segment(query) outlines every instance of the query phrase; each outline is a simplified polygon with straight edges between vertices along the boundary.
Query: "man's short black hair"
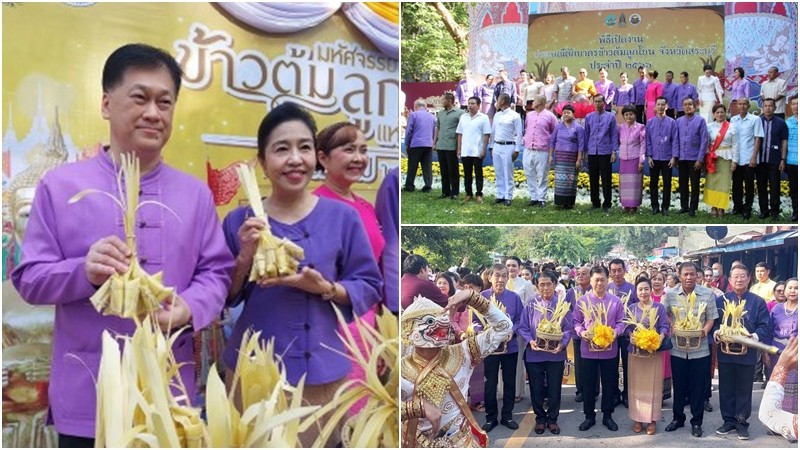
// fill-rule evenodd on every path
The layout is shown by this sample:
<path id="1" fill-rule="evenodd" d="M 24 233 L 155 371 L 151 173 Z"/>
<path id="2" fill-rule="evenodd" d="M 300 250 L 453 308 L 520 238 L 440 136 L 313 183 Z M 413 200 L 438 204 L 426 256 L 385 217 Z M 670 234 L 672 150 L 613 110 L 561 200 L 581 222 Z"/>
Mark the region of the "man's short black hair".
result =
<path id="1" fill-rule="evenodd" d="M 163 68 L 168 71 L 175 87 L 175 95 L 177 99 L 180 88 L 182 72 L 180 67 L 172 56 L 164 50 L 146 44 L 137 43 L 133 44 L 127 44 L 117 49 L 109 55 L 104 65 L 102 77 L 102 87 L 104 92 L 108 92 L 121 83 L 127 70 L 132 68 L 149 69 Z"/>
<path id="2" fill-rule="evenodd" d="M 402 270 L 402 274 L 409 274 L 416 275 L 420 273 L 423 269 L 429 266 L 428 261 L 423 257 L 419 255 L 413 254 L 407 257 L 403 262 Z"/>

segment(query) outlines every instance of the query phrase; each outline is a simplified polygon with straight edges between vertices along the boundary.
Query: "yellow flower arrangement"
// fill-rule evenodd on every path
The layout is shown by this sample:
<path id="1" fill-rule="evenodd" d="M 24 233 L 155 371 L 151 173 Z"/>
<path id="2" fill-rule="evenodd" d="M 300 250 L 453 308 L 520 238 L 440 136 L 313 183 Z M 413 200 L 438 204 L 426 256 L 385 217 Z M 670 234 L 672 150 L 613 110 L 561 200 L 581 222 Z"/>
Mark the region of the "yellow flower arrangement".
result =
<path id="1" fill-rule="evenodd" d="M 598 347 L 604 349 L 608 347 L 613 343 L 614 339 L 614 334 L 613 330 L 610 326 L 603 324 L 598 324 L 593 327 L 594 333 L 592 338 L 592 342 Z"/>
<path id="2" fill-rule="evenodd" d="M 657 318 L 657 310 L 651 307 L 647 312 L 647 316 L 643 315 L 641 319 L 638 319 L 631 309 L 625 304 L 626 318 L 623 322 L 636 327 L 631 334 L 631 342 L 634 346 L 651 353 L 655 352 L 661 344 L 661 336 L 655 329 Z M 645 319 L 647 319 L 647 325 L 645 325 Z"/>
<path id="3" fill-rule="evenodd" d="M 592 325 L 587 330 L 588 335 L 591 336 L 591 341 L 597 348 L 597 350 L 602 350 L 607 348 L 614 342 L 614 331 L 611 327 L 607 325 L 608 317 L 608 313 L 606 305 L 602 303 L 593 306 L 587 302 L 581 302 L 579 306 L 584 315 L 584 318 L 591 318 Z"/>

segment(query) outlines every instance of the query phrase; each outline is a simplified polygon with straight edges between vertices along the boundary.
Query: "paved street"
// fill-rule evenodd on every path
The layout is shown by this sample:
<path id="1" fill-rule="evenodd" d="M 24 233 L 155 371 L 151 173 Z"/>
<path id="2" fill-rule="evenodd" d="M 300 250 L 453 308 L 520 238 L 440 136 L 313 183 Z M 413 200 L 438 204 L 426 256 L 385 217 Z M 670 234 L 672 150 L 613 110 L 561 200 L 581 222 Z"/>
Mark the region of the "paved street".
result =
<path id="1" fill-rule="evenodd" d="M 724 448 L 797 448 L 797 444 L 791 444 L 781 436 L 768 435 L 768 430 L 758 419 L 758 410 L 763 392 L 760 388 L 761 383 L 754 383 L 753 402 L 753 412 L 749 420 L 750 439 L 746 441 L 739 440 L 735 432 L 722 436 L 716 435 L 715 430 L 723 423 L 719 410 L 719 398 L 715 380 L 711 403 L 714 408 L 713 412 L 704 414 L 703 435 L 700 439 L 692 436 L 689 421 L 691 415 L 687 406 L 686 411 L 687 415 L 686 426 L 673 432 L 665 433 L 664 428 L 672 419 L 672 399 L 667 400 L 662 411 L 662 418 L 657 424 L 657 433 L 649 437 L 644 431 L 638 435 L 632 431 L 633 422 L 628 418 L 627 409 L 621 405 L 617 406 L 613 416 L 619 427 L 619 431 L 611 432 L 601 422 L 602 414 L 599 410 L 600 397 L 597 402 L 597 424 L 589 430 L 584 432 L 579 431 L 578 427 L 583 420 L 582 404 L 574 401 L 574 386 L 564 386 L 559 421 L 561 435 L 553 435 L 547 429 L 543 435 L 534 434 L 535 417 L 533 412 L 527 387 L 523 400 L 515 405 L 514 420 L 520 424 L 520 428 L 514 432 L 501 424 L 489 433 L 491 447 L 526 448 L 669 448 L 694 448 L 701 447 Z M 479 425 L 485 423 L 485 415 L 481 412 L 475 412 Z"/>

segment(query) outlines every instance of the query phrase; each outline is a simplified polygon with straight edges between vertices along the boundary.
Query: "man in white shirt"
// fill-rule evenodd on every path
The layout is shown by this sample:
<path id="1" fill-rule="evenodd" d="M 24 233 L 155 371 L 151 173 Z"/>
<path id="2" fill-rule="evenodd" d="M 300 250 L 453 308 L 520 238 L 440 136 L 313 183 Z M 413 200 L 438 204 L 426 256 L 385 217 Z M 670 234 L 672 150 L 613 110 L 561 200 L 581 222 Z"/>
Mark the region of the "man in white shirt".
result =
<path id="1" fill-rule="evenodd" d="M 513 175 L 513 161 L 523 148 L 523 135 L 521 118 L 511 106 L 511 97 L 507 94 L 503 93 L 498 96 L 496 107 L 497 111 L 494 117 L 492 128 L 491 149 L 496 178 L 496 203 L 504 203 L 506 207 L 511 206 L 514 188 Z"/>
<path id="2" fill-rule="evenodd" d="M 730 118 L 730 122 L 735 128 L 739 141 L 738 147 L 739 151 L 739 159 L 737 163 L 737 168 L 732 174 L 732 190 L 733 214 L 742 214 L 743 219 L 750 219 L 755 192 L 755 179 L 756 157 L 761 146 L 761 142 L 764 136 L 763 125 L 760 118 L 748 112 L 750 104 L 749 99 L 743 97 L 736 100 L 740 113 Z"/>
<path id="3" fill-rule="evenodd" d="M 480 98 L 473 96 L 467 100 L 467 114 L 461 115 L 457 128 L 457 157 L 461 159 L 464 171 L 464 179 L 466 196 L 463 202 L 467 202 L 473 199 L 472 180 L 473 171 L 475 176 L 475 199 L 477 203 L 483 203 L 483 159 L 485 155 L 492 129 L 487 115 L 480 112 Z"/>
<path id="4" fill-rule="evenodd" d="M 761 85 L 761 92 L 760 96 L 762 101 L 767 98 L 773 98 L 775 101 L 775 110 L 774 115 L 785 120 L 786 94 L 787 94 L 786 83 L 784 79 L 778 78 L 780 74 L 777 67 L 773 66 L 768 70 L 768 77 L 770 78 Z"/>

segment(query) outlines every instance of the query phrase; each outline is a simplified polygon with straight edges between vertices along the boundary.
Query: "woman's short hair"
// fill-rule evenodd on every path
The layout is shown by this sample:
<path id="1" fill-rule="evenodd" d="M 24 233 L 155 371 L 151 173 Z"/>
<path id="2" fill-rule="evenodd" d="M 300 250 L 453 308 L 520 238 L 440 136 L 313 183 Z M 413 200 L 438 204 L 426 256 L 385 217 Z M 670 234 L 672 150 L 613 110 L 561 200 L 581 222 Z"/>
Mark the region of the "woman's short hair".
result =
<path id="1" fill-rule="evenodd" d="M 274 129 L 284 123 L 292 121 L 299 121 L 308 127 L 314 140 L 314 146 L 316 149 L 316 137 L 317 127 L 315 121 L 311 115 L 304 107 L 292 102 L 287 102 L 273 108 L 263 119 L 259 127 L 257 137 L 258 148 L 257 153 L 259 159 L 263 161 L 265 156 L 266 144 Z"/>
<path id="2" fill-rule="evenodd" d="M 347 122 L 339 122 L 325 128 L 317 134 L 316 143 L 316 152 L 322 152 L 328 157 L 332 150 L 343 145 L 353 142 L 357 139 L 359 128 L 354 124 Z M 318 160 L 316 168 L 319 171 L 325 170 Z"/>

